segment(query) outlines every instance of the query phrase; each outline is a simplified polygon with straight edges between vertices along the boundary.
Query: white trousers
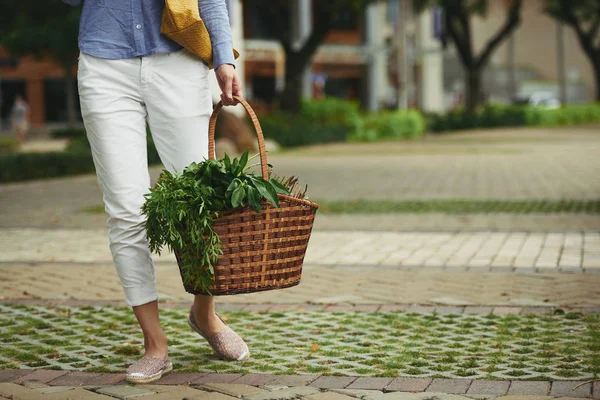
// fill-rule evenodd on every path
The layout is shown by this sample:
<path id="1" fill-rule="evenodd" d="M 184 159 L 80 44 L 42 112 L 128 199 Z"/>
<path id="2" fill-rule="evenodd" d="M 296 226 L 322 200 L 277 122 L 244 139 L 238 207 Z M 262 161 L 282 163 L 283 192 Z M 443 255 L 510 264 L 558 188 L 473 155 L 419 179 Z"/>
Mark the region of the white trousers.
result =
<path id="1" fill-rule="evenodd" d="M 149 250 L 141 207 L 150 185 L 147 161 L 146 128 L 148 123 L 162 162 L 167 170 L 181 172 L 190 162 L 205 159 L 208 153 L 208 124 L 212 106 L 207 67 L 197 58 L 185 50 L 174 52 L 157 54 L 146 57 L 117 60 L 107 60 L 81 53 L 79 58 L 78 83 L 83 120 L 91 147 L 98 180 L 108 218 L 110 249 L 129 306 L 141 305 L 158 299 L 155 281 L 154 266 Z"/>

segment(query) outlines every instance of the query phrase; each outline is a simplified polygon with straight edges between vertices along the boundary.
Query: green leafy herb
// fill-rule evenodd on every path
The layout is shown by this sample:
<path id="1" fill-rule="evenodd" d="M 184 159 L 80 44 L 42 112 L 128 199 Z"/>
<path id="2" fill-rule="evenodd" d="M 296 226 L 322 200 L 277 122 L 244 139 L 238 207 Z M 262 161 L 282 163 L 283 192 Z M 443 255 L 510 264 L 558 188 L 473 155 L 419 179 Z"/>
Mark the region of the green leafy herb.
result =
<path id="1" fill-rule="evenodd" d="M 275 179 L 266 180 L 262 177 L 247 172 L 254 165 L 247 165 L 250 160 L 247 151 L 239 158 L 230 159 L 228 155 L 219 160 L 206 160 L 199 163 L 192 163 L 179 175 L 164 170 L 155 187 L 146 196 L 142 211 L 146 216 L 146 226 L 150 249 L 159 254 L 164 246 L 179 254 L 184 282 L 192 285 L 194 289 L 210 294 L 209 289 L 214 279 L 214 267 L 222 250 L 222 243 L 213 228 L 213 219 L 225 210 L 248 206 L 254 211 L 260 213 L 264 199 L 279 208 L 278 194 L 291 194 L 282 183 Z"/>

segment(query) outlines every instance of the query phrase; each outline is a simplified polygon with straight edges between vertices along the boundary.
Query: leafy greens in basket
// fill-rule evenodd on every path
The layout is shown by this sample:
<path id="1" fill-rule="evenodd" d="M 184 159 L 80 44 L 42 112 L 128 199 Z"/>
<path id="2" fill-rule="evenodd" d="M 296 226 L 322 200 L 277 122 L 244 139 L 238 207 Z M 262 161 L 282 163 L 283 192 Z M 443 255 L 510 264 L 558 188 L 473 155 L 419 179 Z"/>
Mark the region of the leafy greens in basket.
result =
<path id="1" fill-rule="evenodd" d="M 248 206 L 256 212 L 260 212 L 262 200 L 270 201 L 275 207 L 279 207 L 278 194 L 290 195 L 289 187 L 296 182 L 295 178 L 285 179 L 265 179 L 248 171 L 254 165 L 248 165 L 248 151 L 239 158 L 230 159 L 227 155 L 218 160 L 207 160 L 187 166 L 183 172 L 177 175 L 164 170 L 155 186 L 147 195 L 141 212 L 147 216 L 146 227 L 150 250 L 159 254 L 164 246 L 178 252 L 185 267 L 182 271 L 183 280 L 208 293 L 214 278 L 214 267 L 222 250 L 222 244 L 213 228 L 213 221 L 221 212 L 238 207 Z"/>

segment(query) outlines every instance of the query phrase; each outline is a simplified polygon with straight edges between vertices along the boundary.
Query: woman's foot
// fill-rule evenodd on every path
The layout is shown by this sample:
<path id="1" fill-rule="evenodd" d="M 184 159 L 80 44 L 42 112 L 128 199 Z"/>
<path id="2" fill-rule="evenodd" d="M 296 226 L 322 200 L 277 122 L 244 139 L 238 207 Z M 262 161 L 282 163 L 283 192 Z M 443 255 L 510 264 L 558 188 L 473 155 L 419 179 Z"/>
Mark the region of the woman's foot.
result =
<path id="1" fill-rule="evenodd" d="M 152 356 L 144 355 L 143 357 L 133 364 L 128 367 L 126 371 L 126 381 L 134 383 L 148 383 L 153 382 L 159 379 L 163 376 L 172 371 L 173 367 L 172 363 L 168 359 Z"/>
<path id="2" fill-rule="evenodd" d="M 211 317 L 205 318 L 199 317 L 194 311 L 194 307 L 192 307 L 188 317 L 188 323 L 190 327 L 208 341 L 213 350 L 218 357 L 225 359 L 241 361 L 248 359 L 250 354 L 248 346 L 240 336 L 236 333 L 226 324 L 221 319 L 217 314 L 213 313 Z"/>

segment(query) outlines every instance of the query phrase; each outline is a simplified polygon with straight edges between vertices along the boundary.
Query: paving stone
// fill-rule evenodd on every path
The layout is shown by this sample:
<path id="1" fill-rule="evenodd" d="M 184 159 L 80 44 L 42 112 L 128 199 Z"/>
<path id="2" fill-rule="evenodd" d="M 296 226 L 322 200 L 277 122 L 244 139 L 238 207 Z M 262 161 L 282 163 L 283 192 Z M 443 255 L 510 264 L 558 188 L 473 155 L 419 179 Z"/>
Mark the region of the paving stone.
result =
<path id="1" fill-rule="evenodd" d="M 436 392 L 454 394 L 462 394 L 466 393 L 472 381 L 473 380 L 461 379 L 445 379 L 435 378 L 432 382 L 428 387 L 426 391 L 429 392 Z"/>
<path id="2" fill-rule="evenodd" d="M 242 374 L 234 373 L 208 373 L 194 381 L 195 384 L 212 383 L 230 383 L 236 379 L 242 376 Z"/>
<path id="3" fill-rule="evenodd" d="M 467 394 L 497 395 L 503 395 L 507 393 L 511 382 L 505 381 L 481 380 L 474 380 L 468 389 Z"/>
<path id="4" fill-rule="evenodd" d="M 464 307 L 437 307 L 435 310 L 436 313 L 444 315 L 455 314 L 459 315 L 463 313 Z"/>
<path id="5" fill-rule="evenodd" d="M 147 395 L 138 396 L 133 398 L 135 400 L 171 400 L 194 399 L 207 399 L 205 400 L 214 399 L 216 400 L 223 399 L 233 400 L 233 397 L 223 395 L 219 393 L 209 392 L 205 392 L 188 387 L 183 386 L 163 386 L 164 390 L 158 393 Z"/>
<path id="6" fill-rule="evenodd" d="M 249 304 L 245 306 L 244 306 L 242 310 L 244 311 L 253 312 L 266 312 L 273 307 L 273 304 Z"/>
<path id="7" fill-rule="evenodd" d="M 325 310 L 327 312 L 349 312 L 354 311 L 354 307 L 353 305 L 339 304 L 334 304 L 326 307 Z"/>
<path id="8" fill-rule="evenodd" d="M 249 396 L 244 400 L 289 400 L 296 399 L 318 393 L 321 391 L 318 388 L 306 386 L 299 386 L 297 387 L 292 387 L 271 392 L 270 392 Z"/>
<path id="9" fill-rule="evenodd" d="M 119 399 L 124 400 L 137 397 L 153 394 L 156 392 L 134 386 L 128 385 L 114 385 L 116 386 L 102 387 L 95 392 L 118 398 Z"/>
<path id="10" fill-rule="evenodd" d="M 358 304 L 354 306 L 354 311 L 367 312 L 378 312 L 381 307 L 380 305 L 376 304 Z"/>
<path id="11" fill-rule="evenodd" d="M 553 381 L 551 387 L 550 396 L 559 397 L 591 397 L 592 383 L 587 383 L 578 387 L 576 390 L 571 390 L 576 386 L 582 383 L 582 381 Z"/>
<path id="12" fill-rule="evenodd" d="M 516 314 L 521 314 L 522 312 L 522 308 L 518 307 L 495 307 L 493 310 L 493 314 L 501 316 L 505 315 Z"/>
<path id="13" fill-rule="evenodd" d="M 350 384 L 347 388 L 350 389 L 356 389 L 379 390 L 384 390 L 393 380 L 393 378 L 373 377 L 359 377 Z"/>
<path id="14" fill-rule="evenodd" d="M 510 395 L 546 395 L 550 392 L 551 383 L 546 381 L 512 381 L 508 393 Z"/>
<path id="15" fill-rule="evenodd" d="M 411 306 L 399 304 L 383 304 L 385 305 L 381 305 L 378 311 L 379 312 L 392 312 L 401 311 L 405 311 Z"/>
<path id="16" fill-rule="evenodd" d="M 466 306 L 464 310 L 464 314 L 486 315 L 492 313 L 493 309 L 492 307 L 484 307 L 470 306 Z"/>
<path id="17" fill-rule="evenodd" d="M 592 396 L 592 398 L 596 399 L 600 399 L 600 381 L 597 381 L 593 383 Z"/>
<path id="18" fill-rule="evenodd" d="M 435 309 L 435 307 L 431 306 L 425 306 L 413 305 L 406 310 L 407 313 L 416 313 L 420 314 L 433 313 Z"/>
<path id="19" fill-rule="evenodd" d="M 67 391 L 76 389 L 72 386 L 44 386 L 46 387 L 32 388 L 34 389 L 40 393 L 44 394 L 51 393 L 55 393 Z"/>
<path id="20" fill-rule="evenodd" d="M 385 390 L 388 391 L 413 392 L 424 392 L 431 383 L 433 379 L 429 378 L 395 378 L 386 388 Z"/>
<path id="21" fill-rule="evenodd" d="M 158 385 L 188 385 L 192 384 L 197 383 L 199 379 L 209 374 L 206 373 L 175 373 L 171 372 L 157 381 L 153 382 L 153 384 Z"/>
<path id="22" fill-rule="evenodd" d="M 74 372 L 70 372 L 55 379 L 47 383 L 50 385 L 57 386 L 82 386 L 87 384 L 86 382 L 94 378 L 98 378 L 103 374 L 99 373 L 93 373 L 81 372 L 78 371 Z"/>
<path id="23" fill-rule="evenodd" d="M 546 396 L 524 395 L 509 395 L 505 396 L 498 397 L 494 400 L 554 400 L 554 397 Z"/>
<path id="24" fill-rule="evenodd" d="M 125 381 L 125 373 L 102 373 L 101 375 L 94 377 L 84 383 L 86 386 L 115 385 Z"/>
<path id="25" fill-rule="evenodd" d="M 374 393 L 366 395 L 361 398 L 364 400 L 472 400 L 471 398 L 454 394 L 440 393 L 432 392 L 422 393 L 392 392 L 383 394 L 380 392 L 374 391 Z"/>
<path id="26" fill-rule="evenodd" d="M 268 391 L 256 387 L 242 384 L 236 384 L 230 383 L 226 384 L 218 383 L 207 383 L 199 386 L 199 388 L 222 393 L 228 395 L 236 397 L 241 397 L 264 393 Z"/>
<path id="27" fill-rule="evenodd" d="M 43 400 L 114 400 L 114 398 L 100 394 L 95 393 L 91 391 L 81 388 L 75 388 L 72 390 L 59 392 L 57 393 L 51 393 L 44 395 Z"/>
<path id="28" fill-rule="evenodd" d="M 0 396 L 12 399 L 27 400 L 39 400 L 40 394 L 33 389 L 26 388 L 18 384 L 10 382 L 0 383 Z"/>
<path id="29" fill-rule="evenodd" d="M 16 383 L 21 383 L 26 380 L 35 380 L 43 383 L 47 383 L 61 376 L 66 375 L 69 371 L 47 370 L 35 370 L 30 373 L 19 377 L 12 381 Z"/>
<path id="30" fill-rule="evenodd" d="M 327 391 L 329 392 L 333 392 L 338 393 L 352 397 L 361 399 L 365 396 L 373 395 L 378 393 L 383 394 L 382 392 L 375 391 L 371 390 L 357 389 L 331 389 Z"/>
<path id="31" fill-rule="evenodd" d="M 318 375 L 278 375 L 275 379 L 269 382 L 269 386 L 303 386 L 307 385 L 319 377 Z"/>
<path id="32" fill-rule="evenodd" d="M 25 381 L 21 384 L 26 388 L 35 389 L 51 387 L 49 385 L 38 381 Z"/>
<path id="33" fill-rule="evenodd" d="M 238 384 L 242 384 L 256 386 L 260 386 L 268 384 L 276 378 L 276 376 L 268 374 L 249 373 L 240 377 L 230 383 Z"/>
<path id="34" fill-rule="evenodd" d="M 0 382 L 10 382 L 15 380 L 24 375 L 31 373 L 31 370 L 17 369 L 6 369 L 4 370 L 0 370 Z"/>
<path id="35" fill-rule="evenodd" d="M 550 307 L 524 307 L 522 313 L 523 314 L 529 314 L 542 315 L 551 314 L 552 312 L 552 308 Z"/>
<path id="36" fill-rule="evenodd" d="M 339 389 L 348 387 L 352 383 L 357 379 L 357 377 L 337 376 L 322 376 L 308 384 L 311 386 L 320 388 L 325 389 L 330 389 L 334 388 Z M 363 387 L 358 387 L 355 389 L 362 388 Z"/>
<path id="37" fill-rule="evenodd" d="M 197 390 L 195 394 L 185 395 L 182 400 L 233 400 L 237 399 L 237 398 L 220 393 L 212 392 L 206 392 Z M 143 396 L 140 400 L 144 400 Z M 173 400 L 172 398 L 170 399 L 166 398 L 169 400 Z"/>
<path id="38" fill-rule="evenodd" d="M 356 397 L 352 397 L 338 393 L 334 392 L 323 392 L 312 395 L 309 395 L 304 397 L 305 400 L 354 400 L 355 398 Z"/>

